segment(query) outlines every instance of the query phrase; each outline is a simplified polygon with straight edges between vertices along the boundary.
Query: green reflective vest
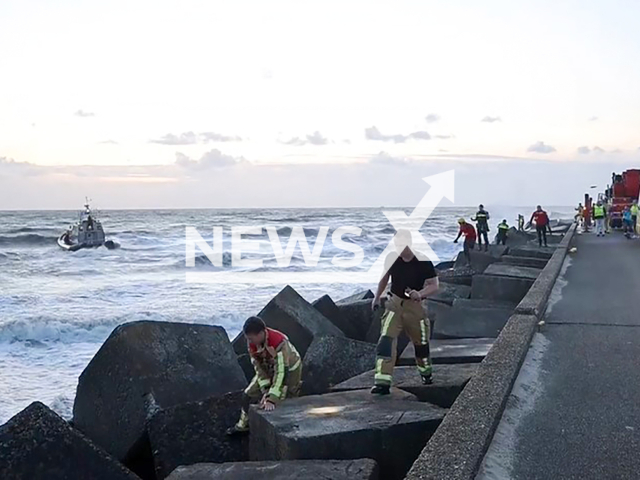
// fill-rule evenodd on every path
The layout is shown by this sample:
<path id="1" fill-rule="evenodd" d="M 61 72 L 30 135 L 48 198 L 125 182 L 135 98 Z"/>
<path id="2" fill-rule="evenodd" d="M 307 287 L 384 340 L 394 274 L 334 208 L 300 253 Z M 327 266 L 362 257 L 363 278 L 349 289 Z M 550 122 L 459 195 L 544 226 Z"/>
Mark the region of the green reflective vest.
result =
<path id="1" fill-rule="evenodd" d="M 631 214 L 634 216 L 638 216 L 639 209 L 638 205 L 634 204 L 630 207 Z"/>
<path id="2" fill-rule="evenodd" d="M 594 206 L 594 218 L 604 218 L 605 214 L 605 211 L 603 206 L 599 206 L 598 205 Z"/>
<path id="3" fill-rule="evenodd" d="M 509 228 L 508 224 L 504 223 L 500 223 L 498 226 L 498 229 L 507 231 Z"/>

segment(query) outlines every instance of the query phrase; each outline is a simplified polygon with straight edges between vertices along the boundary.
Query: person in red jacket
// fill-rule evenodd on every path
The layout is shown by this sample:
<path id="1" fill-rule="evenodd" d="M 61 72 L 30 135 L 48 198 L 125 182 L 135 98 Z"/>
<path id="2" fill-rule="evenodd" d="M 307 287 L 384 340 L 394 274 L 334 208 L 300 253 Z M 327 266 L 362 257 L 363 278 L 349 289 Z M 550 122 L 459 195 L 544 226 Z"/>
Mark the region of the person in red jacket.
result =
<path id="1" fill-rule="evenodd" d="M 473 250 L 476 242 L 476 231 L 472 224 L 467 223 L 463 217 L 458 220 L 460 227 L 458 235 L 454 241 L 455 244 L 463 234 L 465 238 L 464 240 L 463 249 L 464 255 L 467 260 L 468 265 L 471 265 L 470 251 Z"/>
<path id="2" fill-rule="evenodd" d="M 536 209 L 532 215 L 529 223 L 535 223 L 538 238 L 539 246 L 542 246 L 543 242 L 545 247 L 547 246 L 547 239 L 546 232 L 549 227 L 549 218 L 547 214 L 539 204 Z"/>
<path id="3" fill-rule="evenodd" d="M 259 401 L 259 408 L 269 411 L 276 409 L 277 403 L 288 397 L 295 397 L 299 395 L 301 383 L 301 358 L 294 346 L 284 334 L 275 329 L 267 328 L 264 322 L 260 317 L 255 316 L 248 318 L 243 327 L 243 332 L 247 340 L 250 358 L 256 374 L 246 389 L 240 418 L 236 424 L 227 430 L 227 435 L 247 434 L 249 430 L 248 417 L 249 406 L 252 402 Z"/>

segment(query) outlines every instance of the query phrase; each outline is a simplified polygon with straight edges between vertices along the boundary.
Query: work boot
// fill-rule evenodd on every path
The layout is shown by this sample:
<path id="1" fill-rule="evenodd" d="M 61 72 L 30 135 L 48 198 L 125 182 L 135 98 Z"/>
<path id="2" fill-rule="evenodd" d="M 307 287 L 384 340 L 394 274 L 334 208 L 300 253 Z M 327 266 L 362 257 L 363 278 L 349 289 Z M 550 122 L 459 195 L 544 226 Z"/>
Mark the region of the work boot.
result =
<path id="1" fill-rule="evenodd" d="M 387 385 L 374 385 L 371 390 L 371 394 L 378 395 L 386 395 L 390 394 L 390 387 Z"/>
<path id="2" fill-rule="evenodd" d="M 249 433 L 249 429 L 248 427 L 244 428 L 239 427 L 237 424 L 232 427 L 228 428 L 226 431 L 226 435 L 231 437 L 235 437 L 247 435 Z"/>
<path id="3" fill-rule="evenodd" d="M 426 374 L 421 374 L 420 377 L 421 375 L 422 384 L 425 385 L 429 385 L 433 383 L 432 374 L 430 373 Z"/>

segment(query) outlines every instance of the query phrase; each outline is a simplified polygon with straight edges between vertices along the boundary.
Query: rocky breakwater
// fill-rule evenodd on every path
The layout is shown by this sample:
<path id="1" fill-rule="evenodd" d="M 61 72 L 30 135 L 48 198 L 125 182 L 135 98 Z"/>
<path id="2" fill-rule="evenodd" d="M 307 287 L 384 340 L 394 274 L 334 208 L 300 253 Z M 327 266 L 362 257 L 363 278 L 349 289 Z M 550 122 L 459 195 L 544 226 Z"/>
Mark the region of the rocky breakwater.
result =
<path id="1" fill-rule="evenodd" d="M 447 409 L 470 380 L 513 309 L 535 278 L 550 252 L 522 242 L 516 246 L 494 247 L 488 252 L 473 252 L 471 266 L 462 265 L 461 260 L 438 269 L 443 288 L 426 304 L 432 324 L 433 385 L 422 386 L 413 368 L 413 347 L 405 338 L 398 342 L 399 357 L 393 392 L 389 397 L 372 397 L 367 390 L 372 380 L 382 309 L 372 313 L 370 306 L 372 293 L 366 290 L 336 301 L 325 295 L 311 304 L 288 285 L 258 313 L 268 326 L 285 332 L 303 356 L 303 397 L 282 402 L 274 412 L 250 410 L 251 439 L 229 439 L 224 432 L 237 421 L 243 391 L 253 373 L 246 354 L 246 342 L 239 335 L 232 343 L 222 327 L 153 321 L 125 323 L 115 329 L 79 377 L 73 422 L 66 422 L 39 402 L 31 405 L 0 427 L 0 479 L 140 478 L 144 480 L 171 478 L 230 478 L 239 471 L 244 478 L 290 478 L 290 474 L 360 479 L 401 479 L 447 413 Z"/>

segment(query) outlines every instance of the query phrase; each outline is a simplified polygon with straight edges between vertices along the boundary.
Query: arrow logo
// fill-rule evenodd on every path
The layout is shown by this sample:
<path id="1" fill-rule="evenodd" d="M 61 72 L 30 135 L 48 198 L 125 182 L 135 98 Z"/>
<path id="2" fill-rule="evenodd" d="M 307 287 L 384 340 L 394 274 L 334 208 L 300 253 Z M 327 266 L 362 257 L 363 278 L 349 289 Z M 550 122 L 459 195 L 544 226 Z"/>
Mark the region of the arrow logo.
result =
<path id="1" fill-rule="evenodd" d="M 417 258 L 422 261 L 429 260 L 436 263 L 439 259 L 419 230 L 444 197 L 454 202 L 454 169 L 438 174 L 421 179 L 431 186 L 431 187 L 408 217 L 403 211 L 388 211 L 382 212 L 396 230 L 396 234 L 369 270 L 369 274 L 376 274 L 378 279 L 384 275 L 405 247 L 409 247 Z"/>

